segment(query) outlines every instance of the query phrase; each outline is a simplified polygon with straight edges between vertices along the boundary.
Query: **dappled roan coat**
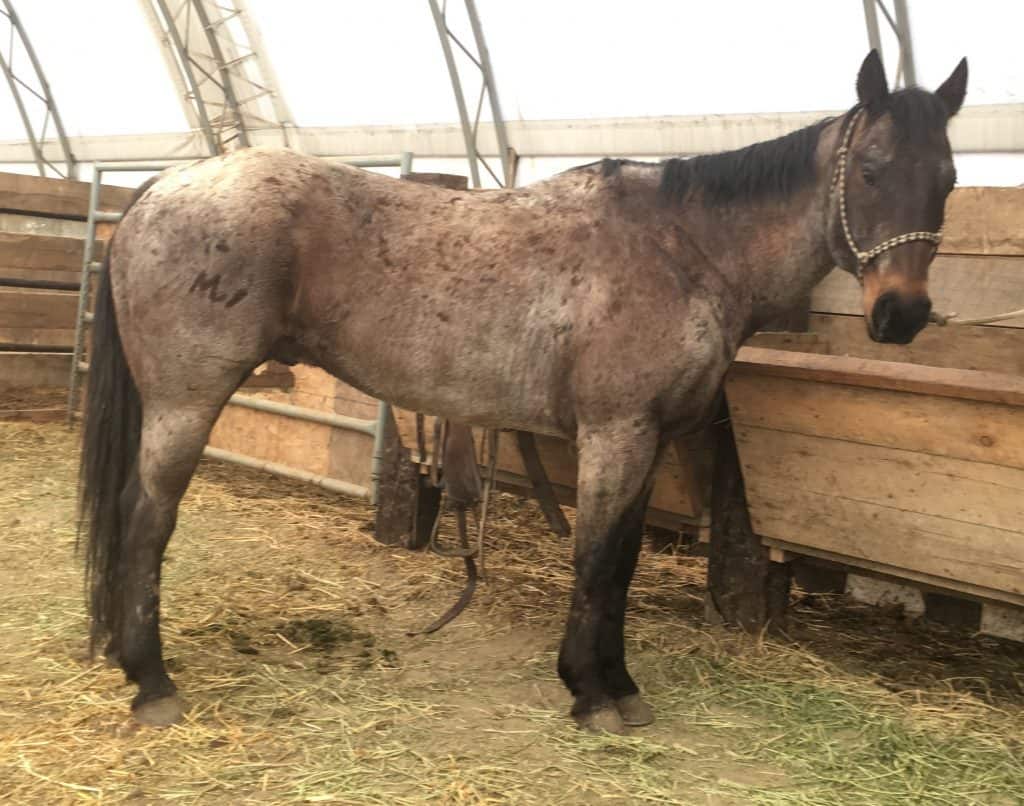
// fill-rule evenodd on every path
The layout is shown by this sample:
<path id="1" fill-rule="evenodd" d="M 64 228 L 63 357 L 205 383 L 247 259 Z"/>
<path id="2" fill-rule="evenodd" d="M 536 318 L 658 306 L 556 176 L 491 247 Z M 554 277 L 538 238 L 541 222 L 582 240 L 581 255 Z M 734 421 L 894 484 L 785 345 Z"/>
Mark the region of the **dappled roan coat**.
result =
<path id="1" fill-rule="evenodd" d="M 99 293 L 83 459 L 83 513 L 88 526 L 94 638 L 109 637 L 108 649 L 140 689 L 132 708 L 140 721 L 162 724 L 180 717 L 181 706 L 163 663 L 159 634 L 159 571 L 179 503 L 222 406 L 250 371 L 267 359 L 315 364 L 363 391 L 403 407 L 465 423 L 558 435 L 573 440 L 579 451 L 576 583 L 558 670 L 575 698 L 572 714 L 585 726 L 615 730 L 651 719 L 626 668 L 623 637 L 626 592 L 637 560 L 642 522 L 658 454 L 670 435 L 699 427 L 743 338 L 800 300 L 835 265 L 863 271 L 865 309 L 873 337 L 893 341 L 911 339 L 928 317 L 926 276 L 934 244 L 909 242 L 859 267 L 844 234 L 831 178 L 844 135 L 851 138 L 846 203 L 854 236 L 866 246 L 907 231 L 938 231 L 952 176 L 946 121 L 959 109 L 967 83 L 964 63 L 934 95 L 919 89 L 890 94 L 876 54 L 860 69 L 858 110 L 782 138 L 733 153 L 654 165 L 606 160 L 525 188 L 471 193 L 402 182 L 285 151 L 250 149 L 169 170 L 142 190 L 121 222 L 110 250 L 110 271 Z"/>

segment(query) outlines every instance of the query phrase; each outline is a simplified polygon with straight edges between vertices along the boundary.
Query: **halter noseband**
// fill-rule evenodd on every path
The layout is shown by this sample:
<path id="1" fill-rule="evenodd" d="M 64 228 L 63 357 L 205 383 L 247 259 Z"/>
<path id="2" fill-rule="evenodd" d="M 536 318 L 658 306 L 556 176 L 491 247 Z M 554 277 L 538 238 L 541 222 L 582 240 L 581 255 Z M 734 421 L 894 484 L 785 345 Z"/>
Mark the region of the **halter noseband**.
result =
<path id="1" fill-rule="evenodd" d="M 883 253 L 900 245 L 916 241 L 929 241 L 938 247 L 943 237 L 941 229 L 937 232 L 918 231 L 905 233 L 885 240 L 868 251 L 860 251 L 854 239 L 848 221 L 846 201 L 846 164 L 853 133 L 864 110 L 861 108 L 856 111 L 845 131 L 841 145 L 837 152 L 838 159 L 832 185 L 833 191 L 838 193 L 841 223 L 847 244 L 857 261 L 856 274 L 858 281 L 863 282 L 864 269 L 870 261 Z"/>

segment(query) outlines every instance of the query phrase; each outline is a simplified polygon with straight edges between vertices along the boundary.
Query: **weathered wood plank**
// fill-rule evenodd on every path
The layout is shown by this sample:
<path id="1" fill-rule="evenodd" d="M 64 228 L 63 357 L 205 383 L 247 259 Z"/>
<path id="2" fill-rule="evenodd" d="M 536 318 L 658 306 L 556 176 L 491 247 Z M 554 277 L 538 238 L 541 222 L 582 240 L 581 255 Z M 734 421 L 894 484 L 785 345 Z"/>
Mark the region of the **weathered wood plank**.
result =
<path id="1" fill-rule="evenodd" d="M 77 280 L 82 268 L 83 250 L 83 240 L 56 236 L 0 232 L 0 275 L 6 274 L 9 269 L 74 272 Z"/>
<path id="2" fill-rule="evenodd" d="M 736 431 L 744 473 L 752 503 L 760 502 L 756 493 L 766 484 L 823 495 L 839 496 L 871 504 L 918 512 L 942 518 L 1018 532 L 1020 539 L 1020 558 L 1024 563 L 1024 470 L 903 450 L 738 425 Z"/>
<path id="3" fill-rule="evenodd" d="M 945 255 L 939 254 L 930 269 L 929 291 L 935 310 L 947 314 L 955 312 L 962 318 L 984 317 L 1024 308 L 1024 257 Z M 812 312 L 863 315 L 863 306 L 860 288 L 852 276 L 836 268 L 816 288 L 812 296 Z M 1024 318 L 1000 322 L 998 326 L 1024 328 Z"/>
<path id="4" fill-rule="evenodd" d="M 972 598 L 984 601 L 995 601 L 1011 603 L 1019 607 L 1024 607 L 1024 596 L 999 590 L 983 587 L 955 579 L 946 579 L 910 569 L 892 566 L 869 559 L 852 557 L 806 545 L 799 545 L 783 540 L 764 536 L 763 541 L 770 549 L 783 552 L 792 556 L 808 557 L 843 570 L 854 569 L 865 572 L 865 576 L 886 579 L 898 578 L 916 583 L 927 590 L 944 591 L 956 591 Z"/>
<path id="5" fill-rule="evenodd" d="M 927 327 L 908 345 L 878 344 L 867 336 L 863 316 L 815 314 L 811 318 L 811 329 L 829 346 L 827 352 L 837 355 L 847 355 L 876 360 L 1002 373 L 1024 376 L 1024 328 L 1010 328 L 971 326 Z M 755 344 L 754 346 L 777 347 L 773 344 Z M 804 347 L 798 347 L 808 352 L 817 351 Z"/>
<path id="6" fill-rule="evenodd" d="M 41 281 L 64 283 L 78 285 L 81 279 L 81 270 L 14 269 L 8 269 L 0 268 L 0 278 L 18 280 Z M 0 282 L 0 288 L 8 289 L 17 287 L 17 284 L 7 284 Z"/>
<path id="7" fill-rule="evenodd" d="M 74 347 L 74 328 L 24 328 L 8 327 L 0 319 L 0 344 L 14 344 L 43 345 L 53 347 L 64 347 L 70 350 Z"/>
<path id="8" fill-rule="evenodd" d="M 44 387 L 66 387 L 68 382 L 72 356 L 65 354 L 28 353 L 0 353 L 0 389 L 6 389 Z"/>
<path id="9" fill-rule="evenodd" d="M 411 460 L 409 448 L 401 443 L 393 413 L 386 418 L 382 440 L 382 452 L 374 535 L 376 541 L 389 545 L 399 545 L 409 548 L 419 548 L 427 543 L 440 500 L 441 488 L 429 488 L 415 463 Z"/>
<path id="10" fill-rule="evenodd" d="M 789 591 L 789 566 L 772 562 L 767 548 L 763 546 L 752 522 L 747 503 L 748 499 L 727 406 L 722 405 L 720 420 L 712 427 L 715 457 L 712 486 L 707 592 L 705 602 L 705 617 L 713 623 L 727 623 L 757 634 L 770 624 L 778 627 L 784 624 Z"/>
<path id="11" fill-rule="evenodd" d="M 0 210 L 35 215 L 39 214 L 83 220 L 87 217 L 90 188 L 90 183 L 77 181 L 8 173 L 0 173 Z M 130 189 L 111 186 L 102 186 L 100 196 L 100 210 L 121 211 L 128 204 L 134 191 Z"/>
<path id="12" fill-rule="evenodd" d="M 940 248 L 941 253 L 981 255 L 1024 255 L 1024 229 L 1020 226 L 1024 217 L 1024 187 L 964 187 L 955 189 L 947 201 L 943 243 Z"/>
<path id="13" fill-rule="evenodd" d="M 1024 378 L 1000 373 L 933 367 L 844 356 L 822 355 L 744 346 L 739 352 L 732 371 L 750 374 L 816 381 L 825 384 L 838 384 L 982 401 L 1024 406 Z"/>
<path id="14" fill-rule="evenodd" d="M 946 580 L 956 580 L 1024 596 L 1024 554 L 1019 533 L 856 500 L 840 495 L 819 494 L 763 479 L 749 489 L 753 525 L 758 534 L 855 558 L 868 560 L 895 568 L 906 568 Z"/>
<path id="15" fill-rule="evenodd" d="M 744 342 L 744 346 L 823 354 L 831 353 L 829 341 L 823 333 L 813 332 L 757 332 Z"/>
<path id="16" fill-rule="evenodd" d="M 740 426 L 752 426 L 894 448 L 1024 469 L 1024 411 L 1021 407 L 961 399 L 840 385 L 733 371 L 729 374 L 727 389 L 733 421 Z"/>
<path id="17" fill-rule="evenodd" d="M 77 295 L 69 292 L 58 292 L 0 289 L 0 325 L 6 329 L 74 329 L 78 300 Z"/>

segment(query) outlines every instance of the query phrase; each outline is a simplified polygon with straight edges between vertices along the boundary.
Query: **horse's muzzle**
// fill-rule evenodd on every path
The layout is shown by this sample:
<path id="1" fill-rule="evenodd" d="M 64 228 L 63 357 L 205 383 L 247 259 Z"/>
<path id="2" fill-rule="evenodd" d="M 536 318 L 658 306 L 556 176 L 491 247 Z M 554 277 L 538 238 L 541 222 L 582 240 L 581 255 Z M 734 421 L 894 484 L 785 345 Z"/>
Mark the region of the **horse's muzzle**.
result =
<path id="1" fill-rule="evenodd" d="M 885 343 L 909 344 L 917 334 L 927 325 L 932 306 L 930 298 L 926 296 L 906 297 L 895 291 L 890 290 L 878 297 L 872 309 L 868 327 L 870 337 L 875 341 Z"/>

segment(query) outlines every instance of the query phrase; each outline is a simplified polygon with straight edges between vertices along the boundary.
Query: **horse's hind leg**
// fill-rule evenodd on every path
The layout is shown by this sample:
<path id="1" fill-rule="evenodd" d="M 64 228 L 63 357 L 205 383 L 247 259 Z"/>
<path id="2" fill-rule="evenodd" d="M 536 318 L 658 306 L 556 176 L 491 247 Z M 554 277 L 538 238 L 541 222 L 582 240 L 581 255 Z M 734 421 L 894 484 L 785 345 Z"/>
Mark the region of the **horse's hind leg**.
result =
<path id="1" fill-rule="evenodd" d="M 179 721 L 183 709 L 164 665 L 159 627 L 161 565 L 165 548 L 175 526 L 178 506 L 200 459 L 211 429 L 226 398 L 238 383 L 224 379 L 225 393 L 214 402 L 182 401 L 145 402 L 138 463 L 122 499 L 127 520 L 121 557 L 121 603 L 115 647 L 116 656 L 127 676 L 140 687 L 132 705 L 134 718 L 143 724 L 164 725 Z"/>
<path id="2" fill-rule="evenodd" d="M 624 606 L 625 588 L 632 573 L 639 542 L 633 539 L 637 510 L 641 518 L 658 449 L 659 436 L 656 424 L 645 419 L 632 417 L 595 427 L 581 427 L 578 437 L 579 461 L 575 555 L 576 581 L 566 632 L 559 658 L 559 674 L 575 698 L 571 713 L 582 727 L 621 732 L 625 723 L 616 706 L 616 700 L 637 693 L 622 661 L 620 674 L 618 660 L 622 652 L 619 609 Z"/>

